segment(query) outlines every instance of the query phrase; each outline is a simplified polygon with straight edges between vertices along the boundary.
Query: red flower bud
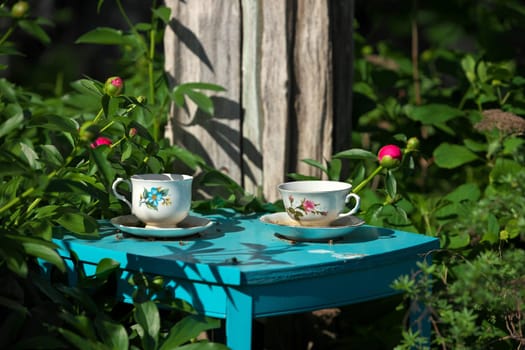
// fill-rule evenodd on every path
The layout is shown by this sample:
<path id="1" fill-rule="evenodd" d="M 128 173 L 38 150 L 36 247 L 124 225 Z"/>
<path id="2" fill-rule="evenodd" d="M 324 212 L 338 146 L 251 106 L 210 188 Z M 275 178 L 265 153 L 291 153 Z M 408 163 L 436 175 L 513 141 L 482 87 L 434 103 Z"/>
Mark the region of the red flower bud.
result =
<path id="1" fill-rule="evenodd" d="M 398 167 L 401 162 L 403 155 L 401 150 L 398 146 L 394 145 L 386 145 L 381 148 L 378 153 L 378 160 L 381 166 L 388 169 Z"/>
<path id="2" fill-rule="evenodd" d="M 129 129 L 128 136 L 130 137 L 134 137 L 137 133 L 137 129 L 133 127 Z"/>
<path id="3" fill-rule="evenodd" d="M 117 76 L 114 76 L 107 79 L 104 86 L 104 93 L 105 93 L 110 96 L 115 97 L 121 94 L 122 91 L 124 87 L 124 84 L 123 79 Z"/>
<path id="4" fill-rule="evenodd" d="M 112 144 L 112 140 L 106 137 L 100 136 L 91 144 L 91 148 L 95 148 L 104 145 L 111 146 Z"/>

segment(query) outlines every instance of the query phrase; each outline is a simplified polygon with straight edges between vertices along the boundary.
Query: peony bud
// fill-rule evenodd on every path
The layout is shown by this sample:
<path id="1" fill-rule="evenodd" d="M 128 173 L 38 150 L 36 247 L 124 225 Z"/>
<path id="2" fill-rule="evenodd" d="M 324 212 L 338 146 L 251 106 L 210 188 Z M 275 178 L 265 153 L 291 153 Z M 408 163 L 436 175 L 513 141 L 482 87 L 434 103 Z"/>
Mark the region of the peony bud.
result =
<path id="1" fill-rule="evenodd" d="M 381 148 L 378 153 L 378 160 L 381 166 L 388 169 L 398 167 L 401 162 L 403 156 L 401 150 L 398 146 L 394 145 L 386 145 Z"/>
<path id="2" fill-rule="evenodd" d="M 418 138 L 416 137 L 412 137 L 407 140 L 407 151 L 411 152 L 412 151 L 417 151 L 420 143 Z"/>
<path id="3" fill-rule="evenodd" d="M 104 145 L 111 146 L 112 144 L 112 140 L 106 137 L 100 136 L 91 144 L 91 148 L 95 148 Z"/>
<path id="4" fill-rule="evenodd" d="M 115 97 L 120 95 L 124 87 L 124 84 L 123 79 L 117 76 L 114 76 L 107 79 L 105 84 L 104 87 L 104 93 L 110 96 Z"/>
<path id="5" fill-rule="evenodd" d="M 21 18 L 25 16 L 28 12 L 29 10 L 29 6 L 28 2 L 24 1 L 18 1 L 12 6 L 11 10 L 11 14 L 13 18 Z"/>

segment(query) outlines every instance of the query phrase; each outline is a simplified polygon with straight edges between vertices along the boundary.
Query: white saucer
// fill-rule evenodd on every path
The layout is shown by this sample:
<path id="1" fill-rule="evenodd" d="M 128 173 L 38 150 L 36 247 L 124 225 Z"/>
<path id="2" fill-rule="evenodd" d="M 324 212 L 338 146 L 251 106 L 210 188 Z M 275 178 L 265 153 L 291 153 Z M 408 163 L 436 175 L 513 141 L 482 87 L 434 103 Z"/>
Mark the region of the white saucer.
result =
<path id="1" fill-rule="evenodd" d="M 274 229 L 280 235 L 292 240 L 301 241 L 324 241 L 336 238 L 338 238 L 350 233 L 354 228 L 365 224 L 364 220 L 354 216 L 348 216 L 339 218 L 331 222 L 328 226 L 316 227 L 299 226 L 299 224 L 290 218 L 286 212 L 279 212 L 276 213 L 264 215 L 260 218 L 261 221 Z"/>
<path id="2" fill-rule="evenodd" d="M 164 238 L 171 237 L 182 237 L 191 235 L 202 231 L 213 225 L 213 221 L 207 219 L 194 216 L 188 216 L 175 227 L 165 228 L 158 228 L 144 227 L 144 224 L 133 215 L 125 215 L 112 218 L 110 221 L 112 225 L 124 232 L 134 235 L 145 237 L 160 237 Z"/>

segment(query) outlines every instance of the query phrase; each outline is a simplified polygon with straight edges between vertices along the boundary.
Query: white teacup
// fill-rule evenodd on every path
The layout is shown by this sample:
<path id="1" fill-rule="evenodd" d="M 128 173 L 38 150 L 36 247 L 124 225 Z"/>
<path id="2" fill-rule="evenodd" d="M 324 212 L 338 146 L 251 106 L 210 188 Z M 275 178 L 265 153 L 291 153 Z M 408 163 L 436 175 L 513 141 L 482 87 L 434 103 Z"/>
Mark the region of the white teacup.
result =
<path id="1" fill-rule="evenodd" d="M 333 221 L 339 218 L 355 214 L 360 209 L 360 197 L 356 194 L 350 192 L 352 186 L 348 183 L 335 181 L 313 180 L 315 181 L 296 181 L 283 183 L 278 186 L 284 205 L 284 207 L 290 218 L 297 222 L 303 226 L 327 226 Z M 343 213 L 347 204 L 352 197 L 355 201 L 355 205 L 350 211 Z"/>
<path id="2" fill-rule="evenodd" d="M 188 175 L 167 174 L 144 174 L 134 175 L 129 179 L 118 178 L 113 182 L 112 189 L 115 196 L 129 206 L 133 215 L 134 215 L 148 227 L 153 228 L 157 228 L 176 227 L 177 224 L 187 217 L 191 206 L 192 193 L 191 189 L 192 185 L 193 177 Z M 130 189 L 131 195 L 131 202 L 124 196 L 117 192 L 117 186 L 122 182 L 127 183 Z"/>

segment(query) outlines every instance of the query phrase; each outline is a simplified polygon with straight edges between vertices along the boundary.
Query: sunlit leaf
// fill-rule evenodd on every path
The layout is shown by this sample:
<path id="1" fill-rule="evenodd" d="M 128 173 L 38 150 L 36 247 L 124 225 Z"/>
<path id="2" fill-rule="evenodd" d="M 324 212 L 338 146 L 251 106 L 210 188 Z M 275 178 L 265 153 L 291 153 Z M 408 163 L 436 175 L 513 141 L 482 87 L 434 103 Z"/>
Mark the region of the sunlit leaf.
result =
<path id="1" fill-rule="evenodd" d="M 151 301 L 146 301 L 146 302 L 135 304 L 134 317 L 135 321 L 139 324 L 143 331 L 141 338 L 143 349 L 148 350 L 153 350 L 157 349 L 158 339 L 159 341 L 160 322 L 160 318 L 158 310 L 156 305 Z"/>
<path id="2" fill-rule="evenodd" d="M 160 350 L 166 350 L 173 349 L 188 342 L 192 339 L 195 338 L 202 332 L 220 327 L 220 320 L 198 315 L 190 315 L 177 322 L 170 330 L 167 338 L 160 348 Z"/>
<path id="3" fill-rule="evenodd" d="M 80 37 L 74 42 L 78 44 L 82 43 L 87 44 L 96 44 L 117 45 L 126 44 L 128 41 L 122 31 L 107 27 L 99 27 L 80 36 Z"/>
<path id="4" fill-rule="evenodd" d="M 62 208 L 61 212 L 59 216 L 56 220 L 57 223 L 69 231 L 80 234 L 94 234 L 98 233 L 98 225 L 95 219 L 84 213 L 68 208 Z"/>
<path id="5" fill-rule="evenodd" d="M 455 168 L 478 159 L 480 158 L 474 153 L 464 146 L 451 144 L 447 143 L 441 143 L 434 151 L 434 155 L 436 164 L 440 167 L 450 169 Z"/>
<path id="6" fill-rule="evenodd" d="M 377 157 L 375 154 L 369 151 L 362 149 L 354 148 L 352 149 L 346 150 L 335 154 L 333 157 L 336 158 L 361 159 L 376 159 Z"/>

